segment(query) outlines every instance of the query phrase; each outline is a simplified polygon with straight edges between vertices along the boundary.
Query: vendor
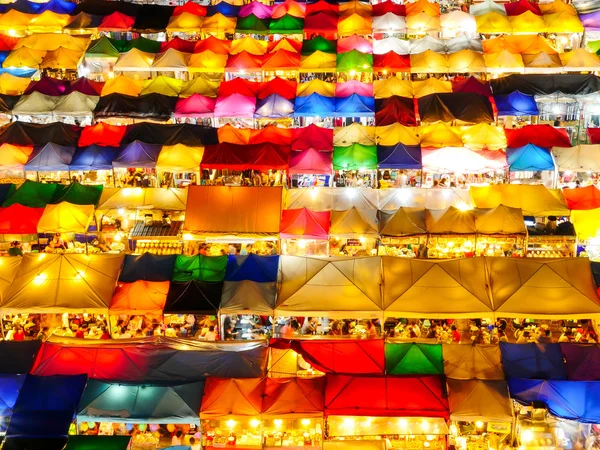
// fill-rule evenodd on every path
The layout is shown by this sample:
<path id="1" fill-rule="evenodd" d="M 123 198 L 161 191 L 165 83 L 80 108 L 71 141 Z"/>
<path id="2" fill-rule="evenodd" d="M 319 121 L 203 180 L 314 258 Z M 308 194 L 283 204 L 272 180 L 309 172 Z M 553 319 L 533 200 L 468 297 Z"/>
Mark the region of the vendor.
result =
<path id="1" fill-rule="evenodd" d="M 23 256 L 23 252 L 21 247 L 21 243 L 18 241 L 13 241 L 10 243 L 10 247 L 8 253 L 9 256 Z"/>
<path id="2" fill-rule="evenodd" d="M 59 250 L 57 249 L 67 250 L 67 246 L 65 242 L 62 240 L 61 235 L 60 233 L 55 233 L 55 234 L 48 244 L 48 248 L 52 250 Z"/>

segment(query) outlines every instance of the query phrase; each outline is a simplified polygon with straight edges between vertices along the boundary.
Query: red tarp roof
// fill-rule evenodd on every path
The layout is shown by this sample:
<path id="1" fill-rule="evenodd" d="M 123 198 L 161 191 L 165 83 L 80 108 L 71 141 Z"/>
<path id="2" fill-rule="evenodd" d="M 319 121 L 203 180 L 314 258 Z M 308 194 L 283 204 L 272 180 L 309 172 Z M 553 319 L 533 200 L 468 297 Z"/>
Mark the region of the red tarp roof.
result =
<path id="1" fill-rule="evenodd" d="M 109 146 L 116 147 L 120 146 L 122 140 L 127 130 L 127 126 L 119 126 L 106 124 L 102 122 L 100 122 L 94 125 L 88 126 L 83 128 L 78 141 L 78 147 L 86 147 L 92 145 Z"/>
<path id="2" fill-rule="evenodd" d="M 372 16 L 375 17 L 384 15 L 387 13 L 391 13 L 400 16 L 406 16 L 406 5 L 397 4 L 390 0 L 373 5 L 372 8 Z"/>
<path id="3" fill-rule="evenodd" d="M 322 12 L 329 12 L 337 15 L 339 10 L 339 5 L 337 4 L 329 3 L 324 0 L 320 0 L 314 3 L 307 4 L 306 9 L 306 16 Z"/>
<path id="4" fill-rule="evenodd" d="M 259 129 L 250 128 L 249 144 L 263 144 L 267 143 L 271 144 L 288 146 L 291 144 L 292 134 L 292 129 L 286 128 L 280 128 L 274 125 L 269 125 L 263 128 Z"/>
<path id="5" fill-rule="evenodd" d="M 286 80 L 279 77 L 276 77 L 269 81 L 261 83 L 257 96 L 259 99 L 263 99 L 273 94 L 276 94 L 289 100 L 293 100 L 296 96 L 297 82 L 293 80 Z"/>
<path id="6" fill-rule="evenodd" d="M 384 341 L 379 339 L 363 340 L 320 340 L 319 341 L 272 339 L 270 346 L 280 349 L 291 349 L 298 353 L 317 370 L 327 373 L 368 374 L 383 374 L 385 369 Z"/>
<path id="7" fill-rule="evenodd" d="M 260 415 L 262 408 L 262 398 L 265 380 L 261 378 L 235 379 L 225 379 L 208 377 L 205 384 L 200 413 L 201 419 L 210 418 L 220 418 L 230 416 L 256 416 Z"/>
<path id="8" fill-rule="evenodd" d="M 193 53 L 197 42 L 193 41 L 184 40 L 177 36 L 169 41 L 161 42 L 160 52 L 164 52 L 171 48 L 185 53 Z"/>
<path id="9" fill-rule="evenodd" d="M 483 82 L 479 80 L 473 76 L 471 76 L 465 80 L 457 81 L 452 81 L 452 92 L 467 92 L 476 93 L 487 97 L 492 96 L 492 94 L 489 82 Z"/>
<path id="10" fill-rule="evenodd" d="M 226 71 L 238 72 L 243 70 L 247 72 L 253 72 L 260 71 L 262 66 L 263 57 L 258 55 L 254 55 L 244 50 L 243 51 L 234 55 L 229 55 L 225 68 Z M 219 91 L 219 95 L 221 95 L 220 90 Z"/>
<path id="11" fill-rule="evenodd" d="M 220 83 L 218 91 L 218 97 L 226 97 L 233 94 L 240 94 L 247 97 L 256 97 L 260 87 L 260 82 L 255 82 L 240 78 L 235 78 L 229 81 L 224 81 Z"/>
<path id="12" fill-rule="evenodd" d="M 504 4 L 505 9 L 508 16 L 517 16 L 529 11 L 537 15 L 542 15 L 539 5 L 534 3 L 527 0 L 518 0 L 520 1 L 510 3 L 510 2 Z"/>
<path id="13" fill-rule="evenodd" d="M 383 54 L 379 54 L 373 55 L 373 67 L 375 72 L 386 71 L 390 72 L 405 71 L 410 71 L 410 55 L 400 55 L 392 51 Z"/>
<path id="14" fill-rule="evenodd" d="M 332 170 L 332 152 L 322 152 L 309 148 L 310 149 L 299 151 L 292 151 L 290 161 L 290 174 L 331 174 Z"/>
<path id="15" fill-rule="evenodd" d="M 180 6 L 176 6 L 173 11 L 172 16 L 176 16 L 180 15 L 185 12 L 194 15 L 203 17 L 207 15 L 207 8 L 193 1 L 187 1 L 184 5 Z"/>
<path id="16" fill-rule="evenodd" d="M 273 416 L 278 418 L 293 417 L 309 417 L 322 416 L 324 407 L 325 378 L 322 377 L 308 379 L 296 378 L 267 378 L 264 389 L 264 393 L 262 403 L 262 410 L 263 416 Z"/>
<path id="17" fill-rule="evenodd" d="M 275 48 L 287 48 L 288 46 L 292 47 L 296 52 L 300 52 L 302 47 L 302 41 L 297 40 L 286 37 L 281 39 L 268 42 L 267 53 L 271 53 Z"/>
<path id="18" fill-rule="evenodd" d="M 563 189 L 563 193 L 569 210 L 588 210 L 600 208 L 600 191 L 594 186 L 587 186 L 583 188 L 567 189 Z"/>
<path id="19" fill-rule="evenodd" d="M 84 77 L 80 77 L 74 82 L 66 86 L 65 90 L 64 95 L 67 95 L 73 92 L 79 92 L 86 95 L 91 96 L 100 96 L 105 83 L 104 82 L 94 81 Z"/>
<path id="20" fill-rule="evenodd" d="M 333 152 L 333 129 L 320 127 L 314 124 L 312 124 L 306 127 L 293 129 L 292 149 L 296 151 L 302 150 L 313 149 L 321 151 L 326 151 Z"/>
<path id="21" fill-rule="evenodd" d="M 269 144 L 251 144 L 246 146 L 224 143 L 223 144 L 211 145 L 206 145 L 201 165 L 202 169 L 220 169 L 243 170 L 284 170 L 289 168 L 290 149 L 289 146 L 281 146 Z"/>
<path id="22" fill-rule="evenodd" d="M 559 129 L 547 124 L 541 125 L 528 125 L 518 129 L 505 129 L 508 147 L 517 148 L 525 146 L 528 144 L 533 144 L 539 147 L 545 148 L 558 147 L 571 147 L 569 135 L 565 129 Z"/>
<path id="23" fill-rule="evenodd" d="M 337 32 L 338 16 L 330 13 L 325 13 L 324 12 L 306 16 L 304 24 L 304 29 L 305 33 L 316 33 L 325 38 L 333 38 Z"/>
<path id="24" fill-rule="evenodd" d="M 588 128 L 587 131 L 588 136 L 591 144 L 599 144 L 600 142 L 600 128 Z"/>
<path id="25" fill-rule="evenodd" d="M 213 115 L 216 102 L 216 98 L 207 97 L 199 94 L 194 94 L 187 98 L 182 98 L 178 99 L 175 109 L 174 114 L 175 117 L 209 117 Z"/>
<path id="26" fill-rule="evenodd" d="M 0 34 L 0 51 L 8 51 L 13 50 L 19 39 L 18 37 L 12 37 L 4 34 Z"/>
<path id="27" fill-rule="evenodd" d="M 282 213 L 280 238 L 295 238 L 328 240 L 330 225 L 330 211 L 321 211 L 323 212 L 312 211 L 306 208 L 285 210 Z"/>
<path id="28" fill-rule="evenodd" d="M 219 39 L 211 35 L 207 38 L 196 42 L 194 49 L 194 53 L 200 53 L 209 50 L 217 54 L 229 54 L 231 47 L 231 40 Z"/>
<path id="29" fill-rule="evenodd" d="M 126 15 L 119 12 L 116 12 L 104 17 L 100 25 L 98 26 L 98 30 L 103 31 L 119 31 L 128 30 L 132 28 L 135 22 L 135 18 Z"/>
<path id="30" fill-rule="evenodd" d="M 44 208 L 34 208 L 23 206 L 19 204 L 14 204 L 6 208 L 0 208 L 0 234 L 37 234 L 37 225 L 44 211 Z"/>
<path id="31" fill-rule="evenodd" d="M 382 416 L 407 417 L 442 417 L 448 419 L 449 414 L 448 403 L 445 393 L 443 376 L 356 376 L 327 374 L 325 397 L 325 415 Z"/>

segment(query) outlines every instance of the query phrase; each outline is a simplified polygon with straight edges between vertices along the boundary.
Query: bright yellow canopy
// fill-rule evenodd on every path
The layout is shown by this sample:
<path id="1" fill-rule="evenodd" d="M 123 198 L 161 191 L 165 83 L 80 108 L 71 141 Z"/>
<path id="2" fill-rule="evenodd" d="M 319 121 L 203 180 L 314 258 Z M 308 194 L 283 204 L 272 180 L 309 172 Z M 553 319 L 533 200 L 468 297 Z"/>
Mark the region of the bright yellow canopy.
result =
<path id="1" fill-rule="evenodd" d="M 302 72 L 336 72 L 337 57 L 336 54 L 325 53 L 319 50 L 317 50 L 311 54 L 302 56 L 299 71 Z"/>
<path id="2" fill-rule="evenodd" d="M 407 32 L 411 34 L 425 34 L 429 32 L 435 32 L 440 31 L 441 27 L 440 16 L 432 16 L 424 12 L 417 15 L 410 15 L 406 17 L 406 24 Z"/>
<path id="3" fill-rule="evenodd" d="M 253 55 L 263 55 L 267 53 L 268 42 L 263 40 L 258 40 L 253 38 L 249 36 L 245 36 L 244 38 L 238 39 L 233 40 L 231 46 L 230 54 L 234 55 L 240 53 L 244 51 Z"/>
<path id="4" fill-rule="evenodd" d="M 559 56 L 565 71 L 595 71 L 600 70 L 600 57 L 595 53 L 589 52 L 582 48 L 580 48 L 573 51 L 562 53 Z"/>
<path id="5" fill-rule="evenodd" d="M 460 127 L 454 127 L 442 122 L 438 122 L 433 124 L 419 127 L 419 133 L 422 147 L 434 147 L 438 148 L 449 147 L 462 147 L 463 143 L 461 135 L 462 131 Z"/>
<path id="6" fill-rule="evenodd" d="M 504 184 L 500 185 L 495 185 L 478 187 L 472 186 L 470 192 L 474 203 L 477 208 L 494 208 L 502 204 L 514 208 L 521 208 L 524 215 L 541 216 L 548 216 L 552 215 L 561 216 L 569 216 L 570 212 L 560 190 L 550 190 L 542 185 L 529 185 Z"/>
<path id="7" fill-rule="evenodd" d="M 215 79 L 206 77 L 205 75 L 201 74 L 201 75 L 185 83 L 182 88 L 180 93 L 180 97 L 188 97 L 194 94 L 198 94 L 203 95 L 209 97 L 217 97 L 218 88 L 220 83 L 220 79 Z"/>
<path id="8" fill-rule="evenodd" d="M 383 145 L 387 146 L 394 145 L 401 143 L 405 145 L 419 145 L 420 141 L 419 137 L 417 134 L 418 129 L 414 127 L 407 127 L 398 123 L 385 126 L 377 126 L 375 130 L 376 136 L 376 141 L 378 145 Z"/>
<path id="9" fill-rule="evenodd" d="M 94 209 L 94 205 L 77 205 L 66 202 L 52 205 L 47 205 L 41 217 L 37 227 L 39 233 L 86 233 L 93 216 Z"/>
<path id="10" fill-rule="evenodd" d="M 431 77 L 427 79 L 422 81 L 415 81 L 412 83 L 413 87 L 414 97 L 419 98 L 428 95 L 438 93 L 452 93 L 452 84 L 448 81 L 444 81 L 434 77 Z"/>
<path id="11" fill-rule="evenodd" d="M 512 33 L 512 26 L 507 16 L 496 11 L 492 11 L 482 15 L 475 17 L 477 28 L 477 32 L 483 34 L 497 34 Z"/>
<path id="12" fill-rule="evenodd" d="M 183 84 L 183 80 L 173 78 L 164 76 L 161 75 L 155 78 L 145 81 L 142 89 L 140 95 L 155 93 L 174 97 L 178 96 L 182 88 Z"/>
<path id="13" fill-rule="evenodd" d="M 383 98 L 387 98 L 395 95 L 403 97 L 413 97 L 413 84 L 408 80 L 403 80 L 397 77 L 392 76 L 392 77 L 386 79 L 374 81 L 374 95 L 376 99 Z"/>
<path id="14" fill-rule="evenodd" d="M 509 52 L 508 50 L 503 50 L 497 53 L 483 53 L 484 60 L 487 72 L 521 72 L 524 68 L 524 64 L 522 55 Z"/>
<path id="15" fill-rule="evenodd" d="M 344 18 L 340 18 L 338 22 L 338 36 L 348 36 L 356 34 L 361 35 L 366 35 L 372 33 L 372 18 L 369 16 L 365 17 L 354 13 L 353 14 Z"/>
<path id="16" fill-rule="evenodd" d="M 348 146 L 357 143 L 363 145 L 375 145 L 375 126 L 365 126 L 359 123 L 355 122 L 348 126 L 334 128 L 334 137 L 333 146 Z"/>
<path id="17" fill-rule="evenodd" d="M 448 55 L 426 50 L 425 52 L 417 54 L 410 55 L 411 69 L 411 73 L 448 73 L 449 71 Z"/>
<path id="18" fill-rule="evenodd" d="M 31 80 L 29 78 L 19 77 L 10 74 L 5 72 L 0 75 L 0 93 L 7 95 L 21 95 L 29 85 Z"/>
<path id="19" fill-rule="evenodd" d="M 105 83 L 101 92 L 101 96 L 105 96 L 114 93 L 118 93 L 133 96 L 139 96 L 143 86 L 143 81 L 134 79 L 124 75 L 120 75 L 110 79 Z"/>
<path id="20" fill-rule="evenodd" d="M 237 19 L 235 18 L 229 18 L 220 13 L 210 16 L 206 17 L 202 25 L 201 31 L 204 33 L 207 33 L 219 38 L 224 38 L 224 34 L 229 34 L 234 32 L 236 27 Z"/>
<path id="21" fill-rule="evenodd" d="M 314 93 L 328 97 L 334 97 L 335 93 L 335 83 L 331 83 L 320 80 L 320 79 L 315 78 L 307 83 L 298 83 L 296 93 L 297 97 L 309 96 Z"/>
<path id="22" fill-rule="evenodd" d="M 198 172 L 204 151 L 204 147 L 191 147 L 181 144 L 170 146 L 163 146 L 157 160 L 156 166 L 158 170 L 170 172 Z"/>
<path id="23" fill-rule="evenodd" d="M 77 70 L 79 64 L 84 56 L 84 52 L 80 50 L 72 50 L 67 48 L 59 47 L 58 49 L 49 51 L 46 54 L 43 60 L 40 64 L 40 69 L 51 68 L 56 68 L 72 70 Z"/>
<path id="24" fill-rule="evenodd" d="M 63 27 L 66 26 L 70 19 L 70 16 L 66 14 L 58 14 L 48 10 L 40 14 L 35 16 L 29 23 L 27 28 L 30 33 L 57 33 L 61 32 Z"/>
<path id="25" fill-rule="evenodd" d="M 448 56 L 449 70 L 452 73 L 478 73 L 485 72 L 486 68 L 482 53 L 476 52 L 472 50 L 464 49 L 454 53 L 453 53 Z"/>
<path id="26" fill-rule="evenodd" d="M 566 11 L 545 15 L 543 17 L 547 26 L 546 31 L 549 33 L 583 33 L 584 28 L 580 19 L 577 15 L 574 15 L 567 11 Z"/>
<path id="27" fill-rule="evenodd" d="M 11 51 L 3 63 L 3 67 L 7 68 L 14 67 L 22 67 L 39 68 L 39 65 L 43 60 L 47 52 L 42 50 L 34 50 L 26 47 L 22 47 Z"/>
<path id="28" fill-rule="evenodd" d="M 171 17 L 168 24 L 166 28 L 167 32 L 171 33 L 178 32 L 184 33 L 193 32 L 197 32 L 202 26 L 204 21 L 204 17 L 188 13 L 189 12 L 184 12 L 179 15 Z"/>
<path id="29" fill-rule="evenodd" d="M 465 147 L 475 150 L 498 150 L 505 149 L 507 146 L 506 136 L 503 128 L 484 123 L 471 126 L 466 126 L 462 128 L 462 139 Z"/>
<path id="30" fill-rule="evenodd" d="M 114 71 L 149 71 L 155 58 L 155 54 L 142 51 L 136 48 L 134 48 L 127 52 L 120 54 L 114 66 Z"/>
<path id="31" fill-rule="evenodd" d="M 571 212 L 571 220 L 574 226 L 580 240 L 583 240 L 593 238 L 600 238 L 600 209 L 594 209 L 590 210 L 575 210 Z"/>
<path id="32" fill-rule="evenodd" d="M 0 144 L 0 155 L 3 155 L 0 159 L 0 167 L 5 170 L 23 170 L 23 166 L 27 163 L 29 157 L 33 151 L 33 146 L 18 146 L 6 143 Z"/>
<path id="33" fill-rule="evenodd" d="M 530 11 L 527 11 L 517 16 L 509 16 L 508 18 L 513 30 L 513 34 L 534 34 L 546 32 L 546 23 L 542 17 Z"/>
<path id="34" fill-rule="evenodd" d="M 200 53 L 196 53 L 192 54 L 189 60 L 188 67 L 189 72 L 204 72 L 206 73 L 223 72 L 228 59 L 228 55 L 214 53 L 210 50 L 206 50 Z"/>
<path id="35" fill-rule="evenodd" d="M 0 15 L 0 31 L 26 31 L 29 24 L 36 16 L 32 14 L 28 14 L 20 12 L 15 9 L 11 9 L 6 13 Z"/>
<path id="36" fill-rule="evenodd" d="M 89 45 L 90 39 L 89 37 L 74 37 L 67 34 L 56 33 L 52 34 L 46 34 L 40 33 L 21 38 L 16 44 L 15 48 L 23 47 L 27 47 L 32 49 L 50 51 L 56 50 L 60 48 L 65 48 L 71 50 L 86 51 Z"/>
<path id="37" fill-rule="evenodd" d="M 566 12 L 572 15 L 578 16 L 577 11 L 572 4 L 567 4 L 562 0 L 555 0 L 550 3 L 538 3 L 540 10 L 543 15 L 548 15 L 558 13 Z"/>

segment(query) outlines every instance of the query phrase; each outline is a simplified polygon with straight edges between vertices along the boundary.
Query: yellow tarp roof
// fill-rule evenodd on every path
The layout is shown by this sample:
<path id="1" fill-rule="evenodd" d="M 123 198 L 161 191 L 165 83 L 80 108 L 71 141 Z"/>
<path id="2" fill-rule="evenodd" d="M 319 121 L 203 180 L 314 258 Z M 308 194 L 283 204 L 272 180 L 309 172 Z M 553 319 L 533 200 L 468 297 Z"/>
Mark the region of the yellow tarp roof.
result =
<path id="1" fill-rule="evenodd" d="M 464 49 L 448 55 L 449 71 L 453 73 L 462 73 L 485 72 L 486 68 L 482 53 L 473 51 L 473 50 Z"/>
<path id="2" fill-rule="evenodd" d="M 483 34 L 491 34 L 512 33 L 512 26 L 507 16 L 496 11 L 492 11 L 482 15 L 475 17 L 477 26 L 477 32 Z"/>
<path id="3" fill-rule="evenodd" d="M 302 56 L 299 70 L 305 72 L 335 72 L 336 70 L 337 59 L 336 54 L 325 53 L 319 50 L 309 55 L 304 55 Z"/>
<path id="4" fill-rule="evenodd" d="M 435 210 L 427 209 L 425 212 L 425 220 L 428 233 L 435 234 L 475 234 L 476 230 L 475 225 L 475 216 L 472 210 L 461 210 L 453 206 L 440 210 Z"/>
<path id="5" fill-rule="evenodd" d="M 406 4 L 406 9 L 407 15 L 414 15 L 422 13 L 426 13 L 431 16 L 440 16 L 440 7 L 438 3 L 433 3 L 426 0 L 418 0 L 414 2 L 410 2 Z"/>
<path id="6" fill-rule="evenodd" d="M 308 96 L 314 93 L 324 96 L 329 97 L 335 97 L 335 83 L 326 82 L 321 80 L 317 78 L 315 78 L 310 81 L 305 83 L 298 83 L 297 88 L 296 95 L 299 97 Z"/>
<path id="7" fill-rule="evenodd" d="M 217 54 L 208 49 L 200 53 L 195 53 L 191 55 L 188 64 L 188 70 L 191 72 L 223 72 L 229 56 L 225 54 Z"/>
<path id="8" fill-rule="evenodd" d="M 502 204 L 507 206 L 521 209 L 524 215 L 543 216 L 555 215 L 556 216 L 568 216 L 570 213 L 563 196 L 561 190 L 550 190 L 542 185 L 527 185 L 503 184 L 478 187 L 473 186 L 469 189 L 475 206 L 479 208 L 494 208 Z"/>
<path id="9" fill-rule="evenodd" d="M 235 31 L 237 20 L 236 18 L 229 18 L 220 13 L 210 16 L 206 17 L 202 25 L 201 32 L 208 33 L 213 35 L 216 37 L 220 37 Z"/>
<path id="10" fill-rule="evenodd" d="M 466 126 L 462 128 L 462 139 L 465 146 L 474 150 L 498 150 L 505 149 L 507 146 L 506 136 L 503 128 L 484 123 L 471 126 Z"/>
<path id="11" fill-rule="evenodd" d="M 417 54 L 410 54 L 411 73 L 447 73 L 449 70 L 448 55 L 426 50 L 425 52 Z"/>
<path id="12" fill-rule="evenodd" d="M 573 51 L 562 53 L 559 56 L 562 64 L 565 70 L 578 71 L 597 71 L 600 67 L 600 57 L 595 53 L 589 52 L 582 48 L 580 48 Z"/>
<path id="13" fill-rule="evenodd" d="M 562 69 L 562 64 L 558 54 L 550 54 L 543 52 L 541 52 L 535 55 L 531 55 L 527 54 L 523 55 L 523 60 L 526 69 L 533 69 L 532 72 L 538 72 L 543 69 L 554 71 Z"/>
<path id="14" fill-rule="evenodd" d="M 22 47 L 11 51 L 3 63 L 3 67 L 24 67 L 39 68 L 39 65 L 43 60 L 47 52 L 43 50 L 34 50 L 26 47 Z"/>
<path id="15" fill-rule="evenodd" d="M 558 13 L 566 12 L 572 15 L 577 16 L 577 11 L 574 6 L 570 4 L 566 4 L 563 0 L 555 0 L 550 3 L 538 3 L 540 10 L 543 15 L 548 15 Z"/>
<path id="16" fill-rule="evenodd" d="M 32 33 L 57 33 L 61 32 L 63 27 L 67 25 L 70 19 L 69 14 L 58 14 L 48 10 L 47 10 L 42 13 L 34 17 L 28 24 L 28 31 Z"/>
<path id="17" fill-rule="evenodd" d="M 413 97 L 413 84 L 408 80 L 403 80 L 397 77 L 393 76 L 389 78 L 381 80 L 375 80 L 373 84 L 374 86 L 374 95 L 376 99 L 381 98 L 387 98 L 395 95 L 403 97 Z"/>
<path id="18" fill-rule="evenodd" d="M 190 58 L 190 54 L 176 50 L 176 49 L 171 48 L 163 52 L 155 55 L 152 65 L 152 70 L 165 71 L 187 71 L 188 67 L 188 62 Z"/>
<path id="19" fill-rule="evenodd" d="M 375 126 L 365 126 L 354 121 L 351 125 L 342 127 L 335 127 L 334 132 L 334 137 L 333 146 L 348 146 L 355 143 L 363 145 L 375 145 Z"/>
<path id="20" fill-rule="evenodd" d="M 341 237 L 353 238 L 357 238 L 362 236 L 367 237 L 374 237 L 378 236 L 378 227 L 377 223 L 376 210 L 361 209 L 354 207 L 344 210 L 331 210 L 331 217 L 330 235 Z"/>
<path id="21" fill-rule="evenodd" d="M 198 94 L 210 97 L 216 97 L 220 83 L 220 79 L 214 80 L 216 79 L 209 78 L 201 74 L 201 75 L 185 83 L 182 88 L 180 93 L 180 97 L 188 97 L 194 94 Z"/>
<path id="22" fill-rule="evenodd" d="M 395 123 L 387 126 L 377 126 L 375 130 L 376 136 L 376 141 L 378 145 L 387 145 L 385 146 L 394 145 L 401 143 L 407 145 L 419 145 L 420 141 L 419 137 L 417 134 L 417 128 L 405 126 L 399 123 Z"/>
<path id="23" fill-rule="evenodd" d="M 42 215 L 37 227 L 39 233 L 86 233 L 93 216 L 94 209 L 94 205 L 77 205 L 66 202 L 52 205 L 47 205 Z"/>
<path id="24" fill-rule="evenodd" d="M 527 11 L 517 16 L 509 16 L 509 20 L 515 34 L 534 34 L 546 32 L 546 23 L 542 17 L 530 11 Z"/>
<path id="25" fill-rule="evenodd" d="M 167 32 L 184 32 L 197 32 L 202 26 L 204 21 L 204 17 L 188 13 L 189 12 L 183 12 L 182 14 L 175 16 L 171 17 L 168 24 L 166 28 Z"/>
<path id="26" fill-rule="evenodd" d="M 160 75 L 161 76 L 148 80 L 144 81 L 144 84 L 140 94 L 141 95 L 156 93 L 164 95 L 177 97 L 182 88 L 183 82 L 182 80 L 164 76 Z"/>
<path id="27" fill-rule="evenodd" d="M 45 33 L 40 33 L 21 38 L 16 44 L 15 48 L 26 47 L 38 50 L 52 51 L 62 47 L 71 50 L 86 51 L 89 45 L 90 37 L 74 37 L 67 34 L 56 33 L 52 34 Z"/>
<path id="28" fill-rule="evenodd" d="M 504 49 L 497 53 L 483 53 L 484 60 L 487 72 L 499 72 L 522 71 L 524 67 L 522 55 L 509 52 L 510 51 Z"/>
<path id="29" fill-rule="evenodd" d="M 49 68 L 56 68 L 74 70 L 76 71 L 84 55 L 84 52 L 80 50 L 72 50 L 67 48 L 59 47 L 58 49 L 49 51 L 46 54 L 43 60 L 40 64 L 40 69 Z"/>
<path id="30" fill-rule="evenodd" d="M 0 154 L 3 156 L 0 159 L 0 167 L 6 170 L 23 170 L 23 166 L 27 163 L 29 157 L 33 151 L 33 146 L 18 146 L 4 143 L 0 145 Z"/>
<path id="31" fill-rule="evenodd" d="M 101 92 L 101 96 L 105 96 L 114 93 L 118 93 L 133 96 L 139 96 L 143 86 L 143 80 L 136 80 L 132 78 L 128 77 L 124 75 L 120 75 L 113 78 L 109 78 L 103 87 Z"/>
<path id="32" fill-rule="evenodd" d="M 550 33 L 582 33 L 584 30 L 582 23 L 578 16 L 567 11 L 566 11 L 545 15 L 543 17 L 547 26 L 546 32 Z"/>
<path id="33" fill-rule="evenodd" d="M 157 170 L 172 172 L 195 172 L 199 171 L 199 167 L 203 156 L 204 151 L 204 147 L 191 147 L 181 144 L 170 146 L 163 146 L 158 157 L 156 165 Z"/>
<path id="34" fill-rule="evenodd" d="M 372 6 L 368 3 L 364 3 L 357 0 L 353 0 L 340 4 L 339 8 L 339 12 L 342 17 L 351 15 L 356 14 L 363 16 L 371 16 L 372 10 Z"/>
<path id="35" fill-rule="evenodd" d="M 114 65 L 114 70 L 121 71 L 145 71 L 150 70 L 155 56 L 155 54 L 142 51 L 136 48 L 134 48 L 125 53 L 121 53 Z"/>
<path id="36" fill-rule="evenodd" d="M 600 209 L 592 209 L 590 210 L 573 210 L 571 213 L 571 220 L 574 226 L 580 240 L 592 238 L 600 237 Z"/>
<path id="37" fill-rule="evenodd" d="M 442 353 L 444 361 L 444 372 L 447 378 L 458 380 L 504 380 L 505 376 L 502 366 L 501 353 L 500 346 L 492 344 L 488 345 L 466 345 L 442 344 Z"/>
<path id="38" fill-rule="evenodd" d="M 230 54 L 234 55 L 245 51 L 253 55 L 263 55 L 267 53 L 268 42 L 263 40 L 258 40 L 253 38 L 249 36 L 246 36 L 240 39 L 233 39 L 231 46 Z"/>
<path id="39" fill-rule="evenodd" d="M 536 54 L 543 51 L 550 54 L 554 54 L 558 53 L 549 39 L 536 35 L 524 35 L 516 36 L 507 35 L 482 41 L 483 53 L 497 53 L 503 50 L 507 50 L 512 53 L 523 54 Z"/>
<path id="40" fill-rule="evenodd" d="M 15 9 L 11 9 L 6 13 L 0 15 L 0 30 L 5 31 L 15 30 L 16 31 L 26 31 L 28 26 L 28 25 L 34 17 L 36 16 L 32 14 L 28 14 L 20 12 Z"/>
<path id="41" fill-rule="evenodd" d="M 441 29 L 440 16 L 432 16 L 424 12 L 417 15 L 410 15 L 406 17 L 406 28 L 409 33 L 415 33 L 422 34 L 430 32 L 435 32 Z"/>
<path id="42" fill-rule="evenodd" d="M 419 127 L 419 133 L 422 147 L 434 147 L 438 148 L 447 147 L 462 147 L 463 145 L 461 128 L 457 127 L 452 127 L 444 122 L 438 122 L 433 124 Z"/>
<path id="43" fill-rule="evenodd" d="M 31 81 L 29 78 L 19 77 L 10 74 L 5 72 L 0 75 L 0 93 L 7 95 L 21 95 L 26 89 L 29 85 Z"/>
<path id="44" fill-rule="evenodd" d="M 372 34 L 372 18 L 369 16 L 365 17 L 354 13 L 352 15 L 342 18 L 341 16 L 338 22 L 338 36 L 348 36 L 356 34 Z"/>
<path id="45" fill-rule="evenodd" d="M 527 231 L 521 209 L 508 207 L 504 205 L 499 205 L 498 207 L 490 209 L 475 209 L 475 225 L 478 233 L 490 235 L 499 234 L 521 234 L 525 235 Z"/>

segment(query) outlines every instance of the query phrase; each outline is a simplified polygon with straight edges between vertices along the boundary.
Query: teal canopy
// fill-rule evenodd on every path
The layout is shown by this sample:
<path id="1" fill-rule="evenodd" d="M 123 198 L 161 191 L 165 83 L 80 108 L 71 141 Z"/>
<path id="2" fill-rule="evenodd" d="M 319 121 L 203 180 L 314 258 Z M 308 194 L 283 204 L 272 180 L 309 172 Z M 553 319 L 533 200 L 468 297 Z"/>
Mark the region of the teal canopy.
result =
<path id="1" fill-rule="evenodd" d="M 442 351 L 442 346 L 438 344 L 404 343 L 386 343 L 385 348 L 386 372 L 389 374 L 415 374 L 419 375 L 440 374 L 444 374 L 444 369 Z"/>
<path id="2" fill-rule="evenodd" d="M 199 424 L 199 412 L 204 386 L 204 381 L 185 384 L 174 384 L 166 385 L 144 384 L 138 385 L 111 383 L 107 383 L 96 380 L 89 380 L 80 402 L 76 418 L 80 422 L 150 423 L 157 424 Z"/>

